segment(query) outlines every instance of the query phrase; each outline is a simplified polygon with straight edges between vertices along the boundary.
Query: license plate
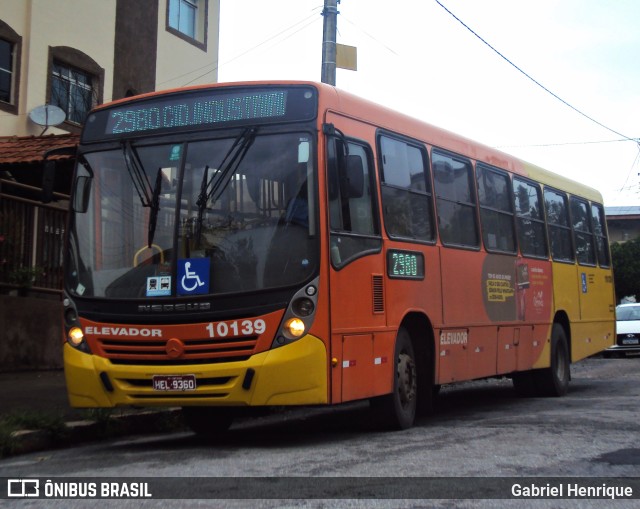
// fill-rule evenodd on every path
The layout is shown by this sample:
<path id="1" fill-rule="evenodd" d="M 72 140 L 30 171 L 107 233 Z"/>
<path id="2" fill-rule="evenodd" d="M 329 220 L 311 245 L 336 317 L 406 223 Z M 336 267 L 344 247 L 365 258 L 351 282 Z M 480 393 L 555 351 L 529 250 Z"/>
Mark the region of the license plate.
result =
<path id="1" fill-rule="evenodd" d="M 195 375 L 154 375 L 152 379 L 153 381 L 153 389 L 157 391 L 192 391 L 196 389 L 196 379 Z"/>
<path id="2" fill-rule="evenodd" d="M 623 345 L 637 345 L 639 342 L 638 338 L 634 338 L 632 339 L 623 339 L 622 342 Z"/>

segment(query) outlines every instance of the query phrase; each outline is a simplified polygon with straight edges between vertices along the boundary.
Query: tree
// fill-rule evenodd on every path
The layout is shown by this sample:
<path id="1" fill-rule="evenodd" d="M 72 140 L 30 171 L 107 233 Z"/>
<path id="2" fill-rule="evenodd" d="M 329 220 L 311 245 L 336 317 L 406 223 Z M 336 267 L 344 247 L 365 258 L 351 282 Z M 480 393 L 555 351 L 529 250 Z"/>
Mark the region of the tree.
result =
<path id="1" fill-rule="evenodd" d="M 616 243 L 611 246 L 612 263 L 613 267 L 616 298 L 618 303 L 623 298 L 629 296 L 640 296 L 640 237 L 623 243 Z"/>

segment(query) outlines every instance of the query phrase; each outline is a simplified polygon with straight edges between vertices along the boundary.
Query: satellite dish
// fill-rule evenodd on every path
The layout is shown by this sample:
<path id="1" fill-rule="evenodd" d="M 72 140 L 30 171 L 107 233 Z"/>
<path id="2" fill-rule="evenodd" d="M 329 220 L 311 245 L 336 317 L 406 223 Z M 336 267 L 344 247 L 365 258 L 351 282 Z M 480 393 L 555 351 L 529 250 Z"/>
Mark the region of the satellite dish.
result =
<path id="1" fill-rule="evenodd" d="M 34 108 L 29 114 L 29 118 L 36 124 L 47 127 L 56 126 L 64 122 L 66 115 L 62 109 L 54 105 L 46 104 Z"/>

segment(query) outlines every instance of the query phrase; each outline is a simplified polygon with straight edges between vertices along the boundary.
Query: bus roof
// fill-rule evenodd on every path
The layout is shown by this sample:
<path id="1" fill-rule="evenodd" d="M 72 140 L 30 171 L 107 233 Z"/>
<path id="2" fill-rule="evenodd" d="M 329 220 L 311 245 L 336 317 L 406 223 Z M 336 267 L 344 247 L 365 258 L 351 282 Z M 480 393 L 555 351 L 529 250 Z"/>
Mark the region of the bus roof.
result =
<path id="1" fill-rule="evenodd" d="M 348 114 L 366 122 L 374 123 L 378 126 L 437 147 L 442 148 L 497 167 L 508 170 L 541 183 L 597 202 L 602 203 L 602 196 L 597 190 L 573 180 L 535 165 L 503 152 L 449 131 L 359 97 L 345 91 L 326 85 L 320 87 L 335 90 L 337 98 L 336 111 Z M 375 123 L 366 119 L 375 111 Z"/>
<path id="2" fill-rule="evenodd" d="M 309 81 L 277 80 L 279 81 L 254 81 L 219 83 L 193 86 L 157 91 L 114 101 L 97 106 L 96 110 L 131 101 L 180 92 L 203 90 L 209 88 L 217 88 L 268 85 L 280 86 L 285 85 L 308 85 L 317 88 L 320 92 L 319 104 L 321 111 L 328 110 L 398 133 L 436 147 L 442 148 L 532 179 L 546 185 L 601 203 L 603 198 L 598 191 L 590 187 L 522 160 L 516 157 L 464 137 L 355 95 L 327 84 Z"/>

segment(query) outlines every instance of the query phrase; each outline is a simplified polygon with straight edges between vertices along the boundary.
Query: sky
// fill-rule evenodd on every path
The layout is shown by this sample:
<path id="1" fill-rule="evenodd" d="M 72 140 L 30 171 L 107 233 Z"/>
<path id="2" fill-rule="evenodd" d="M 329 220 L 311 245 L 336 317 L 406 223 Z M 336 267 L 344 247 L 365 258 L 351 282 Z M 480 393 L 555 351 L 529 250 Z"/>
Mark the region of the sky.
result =
<path id="1" fill-rule="evenodd" d="M 337 43 L 358 47 L 358 71 L 337 69 L 336 86 L 422 120 L 457 133 L 598 189 L 603 195 L 606 206 L 640 205 L 640 33 L 640 1 L 626 0 L 341 0 L 339 6 Z M 217 78 L 220 82 L 279 79 L 321 80 L 323 0 L 221 0 L 220 47 Z M 548 90 L 543 89 L 490 48 L 488 44 Z M 460 24 L 442 5 L 468 26 Z"/>

